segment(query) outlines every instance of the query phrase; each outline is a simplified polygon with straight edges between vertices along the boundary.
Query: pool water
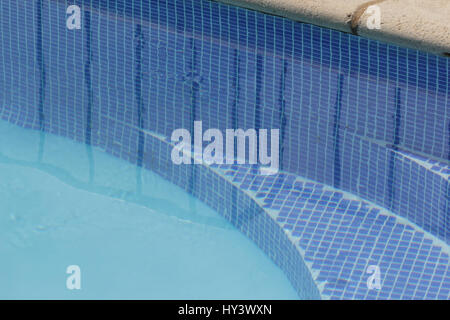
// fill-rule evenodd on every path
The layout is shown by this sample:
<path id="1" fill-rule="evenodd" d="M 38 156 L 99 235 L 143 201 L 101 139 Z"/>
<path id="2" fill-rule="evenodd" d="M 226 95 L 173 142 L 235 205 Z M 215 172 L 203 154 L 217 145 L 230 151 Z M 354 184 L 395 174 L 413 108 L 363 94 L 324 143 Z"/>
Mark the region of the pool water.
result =
<path id="1" fill-rule="evenodd" d="M 298 299 L 297 294 L 282 272 L 261 250 L 214 211 L 179 188 L 150 171 L 139 168 L 96 149 L 64 138 L 22 128 L 0 121 L 0 299 L 30 299 L 108 299 L 112 298 L 133 299 Z M 66 280 L 71 275 L 65 272 L 69 265 L 79 265 L 81 289 L 69 290 L 66 286 Z"/>

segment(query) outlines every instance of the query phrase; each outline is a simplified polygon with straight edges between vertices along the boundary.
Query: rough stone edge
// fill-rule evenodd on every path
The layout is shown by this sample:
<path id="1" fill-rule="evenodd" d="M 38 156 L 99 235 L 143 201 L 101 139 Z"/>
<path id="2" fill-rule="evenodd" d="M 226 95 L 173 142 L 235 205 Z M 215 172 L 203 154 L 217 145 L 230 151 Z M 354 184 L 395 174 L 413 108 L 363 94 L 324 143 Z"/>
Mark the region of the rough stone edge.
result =
<path id="1" fill-rule="evenodd" d="M 285 17 L 295 21 L 303 22 L 354 34 L 372 39 L 395 44 L 399 46 L 424 51 L 441 56 L 450 57 L 450 0 L 347 0 L 343 1 L 329 0 L 212 0 L 274 15 Z M 372 5 L 379 6 L 381 21 L 380 29 L 369 29 L 366 22 L 371 16 L 367 9 Z"/>

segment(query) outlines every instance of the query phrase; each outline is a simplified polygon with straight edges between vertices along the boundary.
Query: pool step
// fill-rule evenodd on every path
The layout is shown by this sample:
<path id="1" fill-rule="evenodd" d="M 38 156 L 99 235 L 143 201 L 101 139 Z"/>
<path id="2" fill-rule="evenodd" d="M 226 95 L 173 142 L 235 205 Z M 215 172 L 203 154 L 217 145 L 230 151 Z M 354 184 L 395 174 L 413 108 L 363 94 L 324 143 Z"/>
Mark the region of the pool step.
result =
<path id="1" fill-rule="evenodd" d="M 402 217 L 347 192 L 288 173 L 280 173 L 269 176 L 260 175 L 259 169 L 251 166 L 221 165 L 214 169 L 252 197 L 273 217 L 295 243 L 309 268 L 324 299 L 450 299 L 450 287 L 449 247 L 446 243 Z M 436 174 L 448 174 L 448 167 L 425 161 Z M 379 271 L 380 289 L 376 285 L 376 271 Z"/>

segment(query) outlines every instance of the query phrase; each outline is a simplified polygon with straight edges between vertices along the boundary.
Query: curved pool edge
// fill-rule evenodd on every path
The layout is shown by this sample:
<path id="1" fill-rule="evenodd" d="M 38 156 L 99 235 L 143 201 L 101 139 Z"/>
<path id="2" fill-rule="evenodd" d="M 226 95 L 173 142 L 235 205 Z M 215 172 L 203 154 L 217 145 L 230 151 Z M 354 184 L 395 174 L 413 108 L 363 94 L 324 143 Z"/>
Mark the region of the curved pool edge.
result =
<path id="1" fill-rule="evenodd" d="M 144 158 L 156 153 L 164 160 L 144 161 L 143 168 L 154 172 L 183 189 L 215 210 L 252 241 L 284 272 L 301 299 L 345 299 L 408 298 L 412 299 L 433 298 L 446 299 L 450 297 L 445 285 L 450 278 L 449 261 L 450 250 L 447 244 L 408 220 L 351 194 L 311 180 L 299 177 L 291 173 L 281 172 L 275 175 L 261 175 L 258 167 L 247 165 L 176 165 L 169 160 L 174 145 L 169 138 L 146 130 Z M 417 260 L 423 260 L 424 269 L 435 275 L 408 279 L 414 288 L 443 288 L 441 292 L 432 289 L 427 297 L 422 290 L 412 292 L 403 289 L 405 282 L 392 282 L 391 278 L 405 273 L 414 275 L 419 264 L 411 265 L 406 264 L 407 258 L 400 267 L 397 254 L 393 255 L 393 250 L 401 251 L 403 247 L 409 248 L 403 258 L 411 256 L 416 248 Z M 371 290 L 365 287 L 368 276 L 366 272 L 368 265 L 379 265 L 384 274 L 382 278 L 382 290 Z M 104 144 L 97 147 L 109 155 L 121 158 L 136 165 L 136 161 L 128 158 L 126 152 L 115 156 Z M 435 165 L 426 169 L 439 176 L 443 175 Z M 398 270 L 387 272 L 396 263 Z M 369 252 L 356 245 L 363 243 Z M 296 206 L 299 202 L 307 205 Z M 420 163 L 424 168 L 427 163 Z M 348 206 L 341 206 L 345 201 Z"/>
<path id="2" fill-rule="evenodd" d="M 429 1 L 425 4 L 419 0 L 355 0 L 339 2 L 332 0 L 305 0 L 301 1 L 289 0 L 214 0 L 220 2 L 287 18 L 296 21 L 308 23 L 349 33 L 414 49 L 425 51 L 442 56 L 450 57 L 450 28 L 447 23 L 450 12 L 450 3 L 444 0 L 434 1 Z M 379 7 L 381 21 L 379 29 L 371 26 L 367 23 L 371 16 L 367 9 L 374 5 Z"/>
<path id="3" fill-rule="evenodd" d="M 144 167 L 155 172 L 179 186 L 218 212 L 248 237 L 277 265 L 281 268 L 302 299 L 450 299 L 450 291 L 445 285 L 450 279 L 450 248 L 444 241 L 405 218 L 348 192 L 286 172 L 280 172 L 274 175 L 261 175 L 258 166 L 244 165 L 176 165 L 168 161 L 144 161 Z M 174 144 L 165 136 L 145 131 L 145 154 L 157 153 L 168 160 Z M 369 288 L 367 282 L 370 275 L 367 271 L 369 266 L 379 266 L 382 273 L 382 289 Z M 440 178 L 442 173 L 419 164 L 426 170 Z M 314 204 L 313 211 L 307 208 Z M 403 280 L 405 274 L 411 275 Z M 201 184 L 210 186 L 205 188 Z"/>
<path id="4" fill-rule="evenodd" d="M 449 260 L 449 249 L 446 243 L 405 218 L 390 212 L 353 194 L 305 178 L 301 178 L 292 173 L 281 172 L 276 175 L 266 176 L 261 175 L 258 167 L 247 165 L 176 165 L 169 160 L 174 144 L 168 137 L 146 130 L 144 136 L 143 168 L 153 171 L 193 195 L 218 212 L 254 242 L 276 264 L 280 267 L 303 299 L 346 299 L 352 297 L 368 299 L 381 298 L 448 298 L 449 294 L 445 284 L 450 279 Z M 407 168 L 413 163 L 438 179 L 448 180 L 447 166 L 440 167 L 439 163 L 398 151 L 391 150 L 399 163 Z M 384 290 L 368 290 L 364 293 L 354 292 L 353 288 L 366 289 L 366 281 L 369 276 L 365 271 L 370 264 L 380 265 L 386 285 Z M 118 154 L 107 144 L 100 144 L 96 146 L 107 153 L 137 165 L 136 152 L 129 153 L 124 150 Z M 418 274 L 422 262 L 424 274 L 418 279 L 392 283 L 392 279 L 402 274 Z M 402 292 L 406 285 L 431 289 L 430 291 Z M 143 131 L 136 127 L 131 127 L 131 136 Z M 415 254 L 418 261 L 414 266 L 408 263 Z M 124 146 L 125 140 L 120 140 L 119 144 Z M 348 247 L 348 242 L 358 245 Z M 386 268 L 395 268 L 390 273 Z M 312 204 L 316 209 L 309 211 Z M 434 290 L 442 287 L 442 292 Z M 398 252 L 394 256 L 392 249 Z M 349 275 L 345 270 L 352 270 Z"/>
<path id="5" fill-rule="evenodd" d="M 171 161 L 159 162 L 153 162 L 153 166 L 149 161 L 144 161 L 144 168 L 151 170 L 188 192 L 215 210 L 252 241 L 284 272 L 301 299 L 317 300 L 322 298 L 318 288 L 315 283 L 311 270 L 305 263 L 297 245 L 290 239 L 288 235 L 262 205 L 232 182 L 214 166 L 202 165 L 175 165 Z M 174 144 L 169 139 L 147 131 L 145 135 L 146 154 L 158 153 L 162 159 L 169 159 Z M 201 185 L 208 184 L 206 188 Z"/>

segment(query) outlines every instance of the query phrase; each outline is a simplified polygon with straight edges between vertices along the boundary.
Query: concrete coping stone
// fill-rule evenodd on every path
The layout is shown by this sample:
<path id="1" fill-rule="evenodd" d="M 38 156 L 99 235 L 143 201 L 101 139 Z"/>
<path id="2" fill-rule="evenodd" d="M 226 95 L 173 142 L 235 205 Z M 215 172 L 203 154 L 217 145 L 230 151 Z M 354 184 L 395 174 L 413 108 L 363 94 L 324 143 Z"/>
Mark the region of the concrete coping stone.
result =
<path id="1" fill-rule="evenodd" d="M 313 0 L 216 0 L 216 1 L 287 18 L 292 20 L 316 25 L 358 35 L 364 37 L 394 44 L 400 46 L 428 52 L 441 56 L 450 57 L 450 0 L 374 0 L 370 1 L 364 0 Z"/>

